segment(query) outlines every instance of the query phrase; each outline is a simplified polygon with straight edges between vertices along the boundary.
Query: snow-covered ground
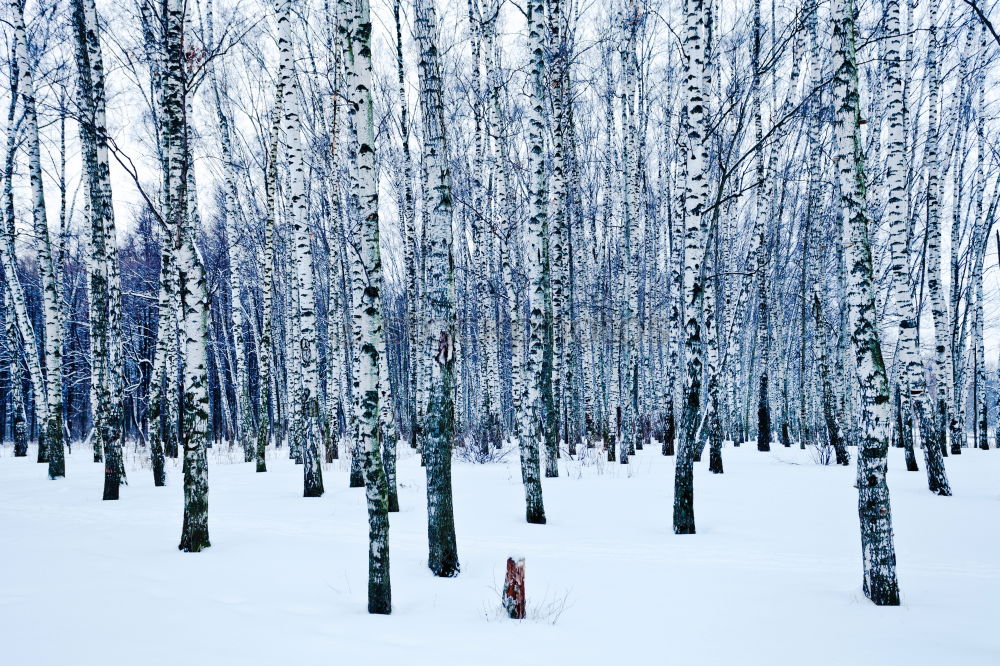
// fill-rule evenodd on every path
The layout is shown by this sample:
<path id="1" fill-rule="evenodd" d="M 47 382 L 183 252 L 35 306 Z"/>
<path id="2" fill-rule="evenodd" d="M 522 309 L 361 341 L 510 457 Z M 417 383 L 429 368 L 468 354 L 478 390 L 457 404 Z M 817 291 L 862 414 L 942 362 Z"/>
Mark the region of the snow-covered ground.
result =
<path id="1" fill-rule="evenodd" d="M 68 478 L 53 483 L 33 458 L 14 459 L 8 444 L 0 450 L 0 665 L 172 664 L 209 665 L 361 664 L 452 665 L 533 664 L 901 664 L 1000 665 L 1000 451 L 971 451 L 946 459 L 955 497 L 942 499 L 926 492 L 924 473 L 906 473 L 900 451 L 892 450 L 890 479 L 903 606 L 877 609 L 862 594 L 854 469 L 818 466 L 807 452 L 780 448 L 767 455 L 748 447 L 725 450 L 726 474 L 713 477 L 702 462 L 696 472 L 697 536 L 675 536 L 670 528 L 674 460 L 647 448 L 626 467 L 599 461 L 563 461 L 560 478 L 543 480 L 547 526 L 526 525 L 516 455 L 490 466 L 455 461 L 455 509 L 462 573 L 455 579 L 435 579 L 427 570 L 423 471 L 408 448 L 400 452 L 400 513 L 391 515 L 393 615 L 376 617 L 366 613 L 367 527 L 363 490 L 348 488 L 345 462 L 323 468 L 327 492 L 321 499 L 302 499 L 301 469 L 274 451 L 265 475 L 226 451 L 213 451 L 210 469 L 210 549 L 194 555 L 177 551 L 183 509 L 179 465 L 169 468 L 168 488 L 156 488 L 136 456 L 120 502 L 101 502 L 103 468 L 81 446 L 68 458 Z M 514 622 L 499 614 L 499 592 L 506 556 L 524 555 L 530 619 Z"/>

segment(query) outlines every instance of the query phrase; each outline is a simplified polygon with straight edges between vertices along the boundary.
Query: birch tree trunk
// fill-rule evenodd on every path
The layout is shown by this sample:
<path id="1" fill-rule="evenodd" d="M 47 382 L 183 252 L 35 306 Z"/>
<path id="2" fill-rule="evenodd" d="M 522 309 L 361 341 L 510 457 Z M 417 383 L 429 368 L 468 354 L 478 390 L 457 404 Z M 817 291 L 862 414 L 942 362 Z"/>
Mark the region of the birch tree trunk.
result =
<path id="1" fill-rule="evenodd" d="M 263 277 L 261 286 L 262 298 L 262 327 L 258 360 L 259 384 L 259 420 L 256 437 L 255 458 L 257 474 L 266 472 L 266 448 L 272 437 L 273 427 L 272 415 L 277 415 L 277 392 L 273 391 L 276 380 L 272 353 L 274 334 L 273 316 L 274 290 L 273 283 L 276 241 L 275 237 L 277 194 L 279 136 L 281 128 L 284 78 L 281 69 L 285 61 L 279 58 L 279 69 L 271 118 L 271 131 L 265 180 L 266 213 L 264 235 Z M 272 393 L 275 400 L 272 409 Z"/>
<path id="2" fill-rule="evenodd" d="M 566 24 L 562 0 L 548 0 L 548 43 L 550 51 L 548 75 L 552 114 L 550 126 L 552 159 L 551 195 L 553 203 L 550 218 L 551 311 L 546 353 L 551 359 L 550 364 L 551 372 L 550 407 L 546 412 L 545 438 L 546 442 L 545 477 L 559 477 L 558 459 L 562 426 L 564 421 L 563 396 L 567 388 L 565 384 L 567 286 L 568 274 L 566 245 L 570 204 L 566 170 L 565 137 L 567 133 L 567 105 L 573 102 L 566 95 L 564 84 L 567 80 L 569 59 Z"/>
<path id="3" fill-rule="evenodd" d="M 669 252 L 668 323 L 668 394 L 666 420 L 661 451 L 663 455 L 675 455 L 678 426 L 677 420 L 678 386 L 686 375 L 679 371 L 682 361 L 680 350 L 683 305 L 686 294 L 682 285 L 683 241 L 685 218 L 683 204 L 685 195 L 682 194 L 671 198 L 667 203 L 668 211 Z M 681 128 L 685 127 L 686 121 L 682 120 L 678 127 L 676 149 L 678 153 L 678 163 L 674 179 L 675 189 L 680 190 L 680 186 L 676 184 L 686 172 L 686 157 L 684 150 Z M 686 119 L 686 100 L 679 104 Z"/>
<path id="4" fill-rule="evenodd" d="M 544 381 L 545 305 L 545 286 L 543 244 L 547 198 L 545 182 L 544 138 L 544 41 L 545 31 L 543 0 L 530 0 L 528 4 L 528 47 L 530 59 L 528 113 L 529 218 L 524 239 L 525 266 L 528 278 L 527 292 L 529 316 L 528 367 L 533 376 L 525 379 L 526 398 L 521 407 L 521 421 L 519 446 L 522 480 L 525 485 L 527 522 L 539 524 L 546 523 L 541 491 L 539 446 L 544 439 L 542 404 L 542 393 Z"/>
<path id="5" fill-rule="evenodd" d="M 888 67 L 887 88 L 888 131 L 887 142 L 887 185 L 889 190 L 886 217 L 889 224 L 893 297 L 899 314 L 898 335 L 902 385 L 907 393 L 910 407 L 920 431 L 925 453 L 929 488 L 936 493 L 950 494 L 940 449 L 932 444 L 937 441 L 933 424 L 933 417 L 927 399 L 925 375 L 916 335 L 917 317 L 910 290 L 909 279 L 910 254 L 905 214 L 907 175 L 904 130 L 905 103 L 902 78 L 900 72 L 900 9 L 898 0 L 889 0 L 886 6 L 888 39 L 884 47 Z M 912 424 L 904 421 L 903 428 L 912 429 Z"/>
<path id="6" fill-rule="evenodd" d="M 984 209 L 984 195 L 986 183 L 986 147 L 985 138 L 986 94 L 986 67 L 981 67 L 976 79 L 976 94 L 978 98 L 975 127 L 977 151 L 975 179 L 973 186 L 975 201 L 973 211 L 973 218 L 975 226 L 974 245 L 976 249 L 972 275 L 974 283 L 975 298 L 973 348 L 974 360 L 974 427 L 978 449 L 989 450 L 988 427 L 987 385 L 984 340 L 984 290 L 983 280 L 985 256 L 995 208 L 987 213 Z M 979 53 L 985 58 L 988 51 L 987 30 L 983 25 L 980 29 Z"/>
<path id="7" fill-rule="evenodd" d="M 11 303 L 10 290 L 5 287 L 0 294 L 4 311 L 6 315 L 4 324 L 9 357 L 9 374 L 11 401 L 6 413 L 10 424 L 10 428 L 14 444 L 14 457 L 26 457 L 28 452 L 27 420 L 25 410 L 21 361 L 21 346 L 17 344 L 17 328 L 14 317 L 11 312 Z"/>
<path id="8" fill-rule="evenodd" d="M 347 25 L 346 60 L 349 114 L 353 117 L 357 141 L 354 168 L 356 172 L 358 217 L 362 220 L 361 261 L 365 285 L 358 307 L 362 342 L 358 357 L 359 365 L 357 376 L 359 381 L 358 424 L 364 447 L 363 464 L 368 509 L 370 546 L 369 560 L 368 611 L 374 614 L 389 614 L 391 610 L 389 563 L 387 484 L 380 447 L 380 384 L 384 376 L 380 371 L 385 351 L 383 335 L 381 298 L 382 274 L 379 240 L 378 189 L 375 168 L 375 141 L 372 99 L 372 72 L 370 7 L 367 0 L 358 0 L 350 12 Z"/>
<path id="9" fill-rule="evenodd" d="M 282 90 L 282 132 L 284 140 L 284 155 L 290 171 L 290 192 L 289 213 L 292 229 L 293 259 L 295 266 L 295 283 L 298 289 L 296 308 L 296 330 L 299 341 L 298 357 L 301 379 L 295 404 L 298 411 L 294 421 L 299 430 L 292 435 L 302 446 L 304 497 L 320 497 L 324 492 L 318 447 L 320 427 L 318 354 L 313 259 L 307 216 L 307 203 L 305 195 L 305 172 L 299 112 L 299 86 L 295 68 L 291 29 L 291 0 L 283 0 L 278 19 L 279 34 L 278 47 L 281 60 Z"/>
<path id="10" fill-rule="evenodd" d="M 14 58 L 11 63 L 11 95 L 8 106 L 6 151 L 3 174 L 3 202 L 4 214 L 0 247 L 0 262 L 3 271 L 4 285 L 0 291 L 5 319 L 6 346 L 9 356 L 9 373 L 11 403 L 8 412 L 15 457 L 26 457 L 28 452 L 27 419 L 21 362 L 20 358 L 24 344 L 19 344 L 18 336 L 22 323 L 21 316 L 12 304 L 15 297 L 14 290 L 21 287 L 17 277 L 14 255 L 15 229 L 15 214 L 13 184 L 14 164 L 19 125 L 15 121 L 17 104 L 18 68 L 17 62 Z M 46 395 L 35 387 L 35 397 Z M 95 462 L 100 460 L 95 451 Z"/>
<path id="11" fill-rule="evenodd" d="M 12 80 L 15 91 L 11 98 L 8 116 L 8 137 L 4 173 L 4 210 L 3 233 L 0 242 L 0 263 L 2 263 L 5 286 L 4 291 L 9 297 L 7 312 L 9 330 L 8 339 L 13 349 L 15 345 L 14 330 L 20 333 L 24 355 L 28 368 L 33 404 L 37 418 L 43 419 L 47 408 L 45 384 L 40 362 L 35 331 L 28 312 L 26 296 L 17 271 L 15 236 L 15 216 L 13 184 L 14 161 L 19 128 L 14 121 L 15 114 L 17 77 Z M 27 415 L 22 387 L 19 383 L 15 399 L 15 415 L 19 412 L 25 417 L 22 426 L 27 447 Z M 17 366 L 16 376 L 20 377 L 20 361 L 14 360 L 11 364 Z M 28 454 L 25 447 L 24 455 Z"/>
<path id="12" fill-rule="evenodd" d="M 91 328 L 92 386 L 94 421 L 92 437 L 96 446 L 102 447 L 105 466 L 104 500 L 116 500 L 119 496 L 119 488 L 125 477 L 121 449 L 122 442 L 120 378 L 121 346 L 120 323 L 120 278 L 118 273 L 114 215 L 112 205 L 105 102 L 105 78 L 97 13 L 93 0 L 73 0 L 73 7 L 81 114 L 79 125 L 90 216 L 90 254 L 88 268 Z"/>
<path id="13" fill-rule="evenodd" d="M 706 254 L 706 273 L 713 276 L 706 279 L 704 303 L 705 308 L 704 323 L 707 351 L 707 410 L 705 420 L 705 433 L 709 446 L 709 471 L 718 475 L 724 472 L 722 456 L 723 437 L 720 415 L 719 378 L 720 349 L 719 328 L 720 321 L 718 288 L 719 263 L 719 250 L 720 238 L 717 218 L 712 230 L 711 251 Z"/>
<path id="14" fill-rule="evenodd" d="M 437 43 L 438 25 L 433 0 L 416 0 L 414 26 L 419 55 L 418 73 L 421 116 L 423 121 L 423 160 L 425 167 L 425 192 L 430 201 L 424 218 L 426 276 L 425 311 L 423 334 L 424 355 L 431 360 L 428 405 L 422 432 L 427 480 L 429 567 L 436 576 L 456 576 L 460 570 L 455 533 L 452 499 L 451 466 L 452 446 L 455 436 L 455 374 L 456 346 L 452 222 L 452 180 L 448 160 L 440 62 Z"/>
<path id="15" fill-rule="evenodd" d="M 643 161 L 638 157 L 637 78 L 637 32 L 641 19 L 638 7 L 630 9 L 626 21 L 626 45 L 622 53 L 622 67 L 625 80 L 624 85 L 622 122 L 624 138 L 624 148 L 622 156 L 624 184 L 623 189 L 623 226 L 624 236 L 622 250 L 624 254 L 623 278 L 624 282 L 622 320 L 622 389 L 621 393 L 622 419 L 622 437 L 619 461 L 627 464 L 627 455 L 634 453 L 638 438 L 638 402 L 639 371 L 638 354 L 640 330 L 638 322 L 639 310 L 638 276 L 640 257 L 639 221 L 641 205 L 639 200 L 640 184 L 639 167 Z"/>
<path id="16" fill-rule="evenodd" d="M 346 326 L 354 342 L 351 346 L 350 383 L 354 408 L 350 413 L 349 424 L 351 460 L 349 487 L 366 487 L 364 464 L 366 453 L 359 416 L 363 412 L 360 370 L 361 366 L 360 352 L 363 344 L 361 319 L 363 311 L 362 303 L 365 285 L 364 268 L 357 243 L 354 248 L 343 247 L 342 259 L 347 271 L 346 289 L 350 304 Z M 360 180 L 361 172 L 358 161 L 361 140 L 359 136 L 359 116 L 362 112 L 353 97 L 349 96 L 348 129 L 349 137 L 348 150 L 351 166 L 349 170 L 348 212 L 342 219 L 344 238 L 358 238 L 361 232 L 359 215 L 362 208 L 359 198 L 363 185 Z M 345 53 L 344 57 L 346 85 L 350 89 L 355 63 L 357 45 L 353 43 L 359 20 L 359 7 L 348 0 L 340 0 L 339 12 L 341 44 Z"/>
<path id="17" fill-rule="evenodd" d="M 861 408 L 858 461 L 859 512 L 864 570 L 864 592 L 877 605 L 899 605 L 889 493 L 886 479 L 888 447 L 891 429 L 891 417 L 888 383 L 875 318 L 875 301 L 871 250 L 869 242 L 864 157 L 861 149 L 859 80 L 855 46 L 855 0 L 835 0 L 833 7 L 833 22 L 835 45 L 833 82 L 835 106 L 836 166 L 839 178 L 847 259 L 848 313 Z"/>
<path id="18" fill-rule="evenodd" d="M 28 53 L 28 46 L 21 0 L 11 0 L 15 42 L 15 52 L 18 65 L 20 95 L 24 106 L 26 142 L 31 190 L 33 227 L 42 293 L 44 330 L 46 411 L 44 435 L 38 452 L 48 460 L 48 472 L 51 479 L 65 477 L 65 457 L 63 433 L 62 358 L 62 327 L 63 319 L 60 294 L 46 213 L 42 173 L 39 131 L 32 66 Z"/>
<path id="19" fill-rule="evenodd" d="M 176 376 L 178 371 L 177 344 L 178 326 L 175 303 L 177 299 L 177 270 L 173 239 L 162 228 L 159 234 L 161 242 L 159 284 L 157 305 L 158 323 L 151 380 L 148 419 L 150 453 L 155 487 L 164 486 L 166 482 L 165 463 L 165 452 L 177 449 L 177 395 Z"/>
<path id="20" fill-rule="evenodd" d="M 932 492 L 946 496 L 951 494 L 941 458 L 947 446 L 947 438 L 951 412 L 948 401 L 952 393 L 952 367 L 949 341 L 949 319 L 941 278 L 943 266 L 941 248 L 940 207 L 939 118 L 940 90 L 937 27 L 939 0 L 929 0 L 929 29 L 927 61 L 928 101 L 927 134 L 925 144 L 926 182 L 927 286 L 934 325 L 934 338 L 935 346 L 934 371 L 937 381 L 937 397 L 935 411 L 937 439 L 935 446 L 928 447 L 925 441 L 929 485 Z"/>
<path id="21" fill-rule="evenodd" d="M 179 318 L 184 350 L 181 442 L 184 453 L 184 516 L 179 549 L 186 552 L 198 552 L 210 546 L 208 526 L 208 489 L 206 448 L 209 410 L 208 378 L 207 373 L 209 305 L 204 267 L 195 244 L 197 230 L 189 207 L 192 194 L 189 190 L 191 162 L 187 112 L 187 101 L 190 94 L 185 49 L 185 6 L 181 0 L 167 0 L 164 21 L 164 50 L 166 57 L 163 106 L 168 165 L 165 224 L 174 244 L 178 266 Z"/>
<path id="22" fill-rule="evenodd" d="M 704 214 L 708 199 L 708 145 L 704 82 L 706 65 L 704 61 L 705 47 L 703 34 L 710 9 L 703 0 L 688 0 L 685 21 L 684 42 L 686 53 L 684 98 L 687 117 L 687 177 L 684 200 L 684 284 L 685 355 L 686 371 L 680 440 L 675 470 L 673 526 L 675 534 L 695 534 L 693 499 L 693 460 L 697 443 L 696 438 L 701 420 L 701 402 L 703 363 L 702 316 L 704 289 L 703 261 L 705 254 Z"/>
<path id="23" fill-rule="evenodd" d="M 759 451 L 769 451 L 771 439 L 771 418 L 769 396 L 770 324 L 770 314 L 768 294 L 767 265 L 767 220 L 770 215 L 770 200 L 766 181 L 776 176 L 765 168 L 760 90 L 762 86 L 760 52 L 762 39 L 761 0 L 754 0 L 753 19 L 752 58 L 753 80 L 751 84 L 753 100 L 755 136 L 755 170 L 758 183 L 754 204 L 755 225 L 760 225 L 761 244 L 758 248 L 755 267 L 757 291 L 757 342 L 762 358 L 756 365 L 758 382 L 758 425 L 757 446 Z"/>
<path id="24" fill-rule="evenodd" d="M 231 309 L 229 327 L 233 342 L 233 356 L 235 363 L 234 387 L 237 404 L 237 418 L 235 424 L 235 433 L 238 445 L 243 449 L 245 463 L 255 460 L 254 427 L 252 413 L 248 364 L 245 351 L 244 312 L 243 294 L 244 258 L 243 243 L 238 230 L 239 192 L 230 118 L 231 111 L 224 106 L 222 89 L 219 80 L 218 65 L 209 63 L 209 74 L 213 101 L 220 134 L 220 143 L 223 172 L 224 213 L 226 237 L 226 253 L 229 265 L 229 279 L 228 283 Z M 213 18 L 210 4 L 206 10 L 206 18 L 209 44 L 213 44 Z"/>
<path id="25" fill-rule="evenodd" d="M 400 213 L 403 225 L 404 261 L 406 276 L 406 327 L 408 348 L 407 387 L 409 410 L 407 414 L 411 448 L 416 448 L 420 423 L 418 412 L 417 379 L 421 369 L 419 336 L 416 249 L 417 244 L 415 206 L 413 186 L 413 163 L 409 139 L 410 132 L 409 113 L 405 87 L 406 75 L 404 66 L 401 12 L 401 0 L 394 0 L 393 7 L 396 42 L 397 81 L 400 109 L 400 134 L 403 156 L 403 186 L 402 207 Z"/>
<path id="26" fill-rule="evenodd" d="M 163 226 L 157 226 L 156 233 L 160 246 L 160 262 L 157 303 L 157 327 L 153 355 L 146 426 L 154 486 L 161 487 L 166 484 L 165 453 L 172 452 L 176 455 L 177 439 L 176 434 L 177 412 L 170 408 L 176 404 L 176 378 L 178 367 L 176 363 L 177 327 L 175 303 L 176 299 L 176 262 L 173 255 L 173 243 Z M 154 29 L 158 21 L 149 4 L 145 3 L 140 6 L 144 46 L 150 69 L 152 103 L 155 117 L 163 118 L 163 52 L 162 31 Z M 166 197 L 166 179 L 169 166 L 166 162 L 166 146 L 163 123 L 157 125 L 157 145 L 162 184 L 161 200 Z"/>

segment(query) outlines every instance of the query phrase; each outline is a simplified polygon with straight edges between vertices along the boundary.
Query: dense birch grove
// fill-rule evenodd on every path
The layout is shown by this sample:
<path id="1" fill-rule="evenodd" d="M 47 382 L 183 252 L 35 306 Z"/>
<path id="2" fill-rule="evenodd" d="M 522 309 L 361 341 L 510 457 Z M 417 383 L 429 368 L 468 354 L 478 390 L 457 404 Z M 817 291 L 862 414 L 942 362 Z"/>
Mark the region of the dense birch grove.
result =
<path id="1" fill-rule="evenodd" d="M 1000 195 L 1000 127 L 995 89 L 1000 46 L 988 2 L 965 0 L 669 0 L 588 4 L 570 0 L 379 1 L 9 0 L 3 22 L 5 131 L 0 370 L 0 433 L 18 458 L 37 450 L 38 478 L 63 479 L 66 453 L 79 446 L 104 470 L 103 500 L 128 501 L 128 484 L 184 485 L 181 551 L 210 547 L 209 449 L 230 451 L 259 474 L 277 454 L 302 466 L 302 497 L 324 495 L 324 469 L 345 458 L 369 513 L 369 613 L 391 613 L 389 528 L 400 505 L 395 469 L 401 448 L 413 450 L 426 472 L 428 567 L 435 576 L 461 576 L 461 534 L 455 524 L 451 466 L 519 457 L 526 522 L 546 524 L 545 479 L 560 476 L 560 458 L 627 466 L 638 456 L 675 456 L 672 507 L 642 507 L 677 535 L 697 534 L 696 464 L 723 475 L 727 447 L 810 449 L 817 464 L 856 465 L 864 593 L 877 605 L 899 605 L 887 456 L 894 446 L 937 497 L 962 492 L 948 477 L 948 458 L 1000 448 L 1000 388 L 996 218 Z"/>

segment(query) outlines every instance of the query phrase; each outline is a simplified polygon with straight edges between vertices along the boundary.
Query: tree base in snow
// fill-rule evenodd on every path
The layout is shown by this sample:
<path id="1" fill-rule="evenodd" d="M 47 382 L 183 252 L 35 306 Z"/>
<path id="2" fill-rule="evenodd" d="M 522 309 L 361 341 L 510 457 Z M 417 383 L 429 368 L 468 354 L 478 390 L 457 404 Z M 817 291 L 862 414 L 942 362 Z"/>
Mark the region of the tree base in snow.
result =
<path id="1" fill-rule="evenodd" d="M 524 572 L 525 562 L 523 558 L 517 558 L 509 557 L 507 560 L 505 581 L 503 591 L 502 604 L 510 619 L 524 619 L 526 615 L 526 601 L 524 581 Z"/>
<path id="2" fill-rule="evenodd" d="M 182 532 L 182 537 L 178 549 L 184 552 L 199 552 L 211 546 L 209 539 L 207 527 L 193 529 L 186 525 Z"/>

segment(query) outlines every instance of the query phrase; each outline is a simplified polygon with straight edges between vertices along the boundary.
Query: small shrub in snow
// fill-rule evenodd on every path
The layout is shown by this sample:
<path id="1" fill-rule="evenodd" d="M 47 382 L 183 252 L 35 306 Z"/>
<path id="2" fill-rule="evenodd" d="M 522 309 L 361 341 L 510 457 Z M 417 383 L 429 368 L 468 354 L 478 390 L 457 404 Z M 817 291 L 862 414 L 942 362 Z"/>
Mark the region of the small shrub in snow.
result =
<path id="1" fill-rule="evenodd" d="M 527 599 L 525 620 L 553 625 L 557 624 L 564 612 L 570 607 L 568 590 L 557 594 L 547 590 L 540 601 Z M 496 598 L 496 604 L 487 607 L 484 611 L 484 616 L 487 622 L 500 621 L 506 621 L 515 622 L 509 616 L 508 611 L 504 604 L 503 585 L 496 585 L 492 588 Z"/>
<path id="2" fill-rule="evenodd" d="M 481 441 L 474 437 L 468 437 L 463 439 L 461 445 L 456 447 L 455 454 L 459 460 L 479 464 L 490 464 L 503 462 L 508 456 L 511 453 L 512 449 L 509 443 L 499 448 L 491 445 L 483 446 Z"/>
<path id="3" fill-rule="evenodd" d="M 828 443 L 824 444 L 809 446 L 811 457 L 816 464 L 827 466 L 833 463 L 834 459 L 834 447 Z"/>

